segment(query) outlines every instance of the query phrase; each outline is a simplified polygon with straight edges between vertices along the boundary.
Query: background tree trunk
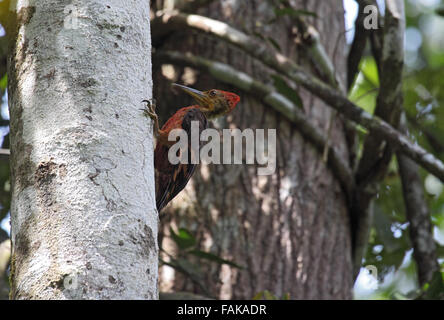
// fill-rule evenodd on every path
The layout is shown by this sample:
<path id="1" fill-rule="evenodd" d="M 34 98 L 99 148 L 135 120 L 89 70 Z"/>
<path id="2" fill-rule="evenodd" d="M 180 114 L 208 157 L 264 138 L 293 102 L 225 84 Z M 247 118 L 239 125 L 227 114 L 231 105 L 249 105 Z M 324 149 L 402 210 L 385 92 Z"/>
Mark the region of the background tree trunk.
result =
<path id="1" fill-rule="evenodd" d="M 157 64 L 154 60 L 155 91 L 163 121 L 180 107 L 190 105 L 191 101 L 182 94 L 174 95 L 170 93 L 170 81 L 176 81 L 204 90 L 215 88 L 237 92 L 241 97 L 241 102 L 231 115 L 215 124 L 216 128 L 277 128 L 277 169 L 274 175 L 257 177 L 255 165 L 201 165 L 186 189 L 161 215 L 162 234 L 168 235 L 170 226 L 186 227 L 197 236 L 201 248 L 242 265 L 246 269 L 238 269 L 225 265 L 203 266 L 204 286 L 212 296 L 225 299 L 250 299 L 259 291 L 267 290 L 279 297 L 289 292 L 291 299 L 347 299 L 352 297 L 352 284 L 351 238 L 346 197 L 333 173 L 322 160 L 322 156 L 284 117 L 264 106 L 261 101 L 213 80 L 210 75 L 183 68 Z M 282 52 L 304 66 L 310 68 L 309 58 L 297 44 L 299 35 L 295 30 L 295 25 L 287 15 L 269 24 L 274 15 L 269 1 L 213 1 L 209 7 L 200 9 L 199 14 L 226 22 L 232 26 L 250 34 L 257 33 L 276 42 Z M 187 52 L 226 63 L 265 82 L 270 82 L 269 70 L 237 49 L 201 34 L 175 33 L 157 48 Z M 336 68 L 337 76 L 345 82 L 345 51 L 344 14 L 341 0 L 331 1 L 300 1 L 293 1 L 295 8 L 315 12 L 318 18 L 309 20 L 320 33 L 321 40 Z M 299 89 L 304 109 L 313 124 L 326 132 L 331 111 L 325 104 L 304 90 Z M 165 265 L 161 271 L 161 290 L 204 292 L 194 283 L 177 272 L 172 275 Z M 337 116 L 332 128 L 330 141 L 344 159 L 349 159 L 343 122 Z M 161 246 L 167 250 L 171 248 L 171 241 L 165 237 Z"/>
<path id="2" fill-rule="evenodd" d="M 81 0 L 72 5 L 70 1 L 49 0 L 32 2 L 33 6 L 26 6 L 19 2 L 16 13 L 15 35 L 8 61 L 9 97 L 11 136 L 12 199 L 11 214 L 12 229 L 11 298 L 19 299 L 158 299 L 157 285 L 158 273 L 157 225 L 158 221 L 154 200 L 153 143 L 149 122 L 139 109 L 143 107 L 140 100 L 150 98 L 152 89 L 150 52 L 149 3 L 144 0 L 131 1 L 131 6 L 120 0 Z"/>

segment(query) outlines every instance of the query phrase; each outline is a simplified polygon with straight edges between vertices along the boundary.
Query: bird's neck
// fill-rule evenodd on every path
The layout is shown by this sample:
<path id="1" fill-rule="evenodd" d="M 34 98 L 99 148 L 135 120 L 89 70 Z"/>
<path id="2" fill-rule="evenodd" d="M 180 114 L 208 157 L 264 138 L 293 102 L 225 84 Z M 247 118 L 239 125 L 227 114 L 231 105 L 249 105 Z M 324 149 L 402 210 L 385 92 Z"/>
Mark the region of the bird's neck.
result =
<path id="1" fill-rule="evenodd" d="M 220 117 L 226 114 L 228 112 L 222 108 L 215 108 L 212 110 L 201 109 L 203 114 L 205 115 L 207 119 L 212 120 L 216 118 Z"/>

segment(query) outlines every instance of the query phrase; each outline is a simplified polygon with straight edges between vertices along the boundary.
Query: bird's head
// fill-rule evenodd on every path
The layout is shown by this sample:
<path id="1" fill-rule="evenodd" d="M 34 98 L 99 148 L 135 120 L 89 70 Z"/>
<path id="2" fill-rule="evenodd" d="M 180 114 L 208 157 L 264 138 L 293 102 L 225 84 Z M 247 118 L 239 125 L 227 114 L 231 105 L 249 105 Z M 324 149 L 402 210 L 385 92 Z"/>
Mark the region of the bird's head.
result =
<path id="1" fill-rule="evenodd" d="M 201 91 L 188 87 L 174 83 L 173 85 L 181 89 L 193 97 L 198 103 L 200 109 L 205 115 L 209 119 L 213 119 L 227 114 L 233 110 L 236 105 L 240 100 L 239 96 L 233 93 L 220 90 L 213 89 L 206 91 Z"/>

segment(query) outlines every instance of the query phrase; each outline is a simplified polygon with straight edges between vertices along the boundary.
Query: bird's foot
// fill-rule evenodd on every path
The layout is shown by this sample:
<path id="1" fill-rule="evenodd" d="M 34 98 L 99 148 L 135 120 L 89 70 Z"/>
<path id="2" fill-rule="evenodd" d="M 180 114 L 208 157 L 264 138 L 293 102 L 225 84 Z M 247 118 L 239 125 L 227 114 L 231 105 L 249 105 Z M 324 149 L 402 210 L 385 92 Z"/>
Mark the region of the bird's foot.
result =
<path id="1" fill-rule="evenodd" d="M 153 120 L 157 119 L 158 117 L 155 111 L 156 106 L 155 104 L 155 100 L 153 99 L 149 99 L 151 100 L 143 100 L 142 102 L 146 103 L 146 105 L 144 109 L 141 109 L 144 111 L 144 115 L 152 119 Z"/>
<path id="2" fill-rule="evenodd" d="M 153 99 L 149 99 L 151 100 L 145 100 L 141 101 L 146 103 L 146 105 L 144 109 L 142 109 L 144 112 L 144 114 L 147 118 L 148 117 L 153 120 L 154 124 L 154 134 L 157 138 L 159 135 L 159 129 L 158 116 L 156 112 L 155 111 L 156 106 L 155 105 L 155 100 Z"/>

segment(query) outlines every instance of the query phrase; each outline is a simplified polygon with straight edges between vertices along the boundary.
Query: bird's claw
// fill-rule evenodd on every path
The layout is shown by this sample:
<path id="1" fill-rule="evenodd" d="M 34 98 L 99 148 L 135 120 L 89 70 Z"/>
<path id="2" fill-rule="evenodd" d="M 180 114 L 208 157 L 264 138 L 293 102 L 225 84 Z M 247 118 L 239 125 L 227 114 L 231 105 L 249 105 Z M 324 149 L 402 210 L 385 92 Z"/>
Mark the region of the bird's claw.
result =
<path id="1" fill-rule="evenodd" d="M 141 101 L 146 103 L 146 104 L 145 108 L 141 110 L 143 110 L 145 116 L 148 117 L 153 120 L 154 126 L 153 131 L 155 136 L 158 137 L 160 133 L 159 126 L 158 117 L 155 111 L 155 100 L 153 99 L 149 99 L 151 100 L 145 100 Z"/>
<path id="2" fill-rule="evenodd" d="M 141 101 L 146 103 L 145 109 L 141 109 L 144 111 L 144 115 L 152 119 L 153 120 L 157 120 L 158 118 L 158 117 L 155 111 L 155 100 L 153 99 L 149 99 L 151 100 L 145 100 Z"/>

